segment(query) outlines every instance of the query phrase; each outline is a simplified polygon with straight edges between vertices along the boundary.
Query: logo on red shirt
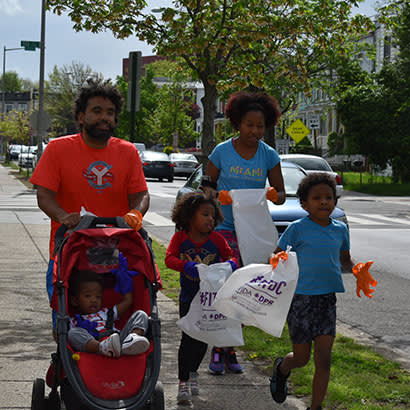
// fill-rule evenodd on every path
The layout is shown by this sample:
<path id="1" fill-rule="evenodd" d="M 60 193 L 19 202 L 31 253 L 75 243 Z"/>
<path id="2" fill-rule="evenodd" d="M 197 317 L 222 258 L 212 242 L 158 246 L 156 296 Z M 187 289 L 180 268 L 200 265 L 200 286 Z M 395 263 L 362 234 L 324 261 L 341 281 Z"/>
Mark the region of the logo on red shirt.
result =
<path id="1" fill-rule="evenodd" d="M 83 170 L 83 177 L 87 179 L 88 182 L 93 188 L 101 190 L 112 186 L 112 184 L 114 177 L 110 170 L 112 166 L 103 161 L 98 161 L 91 163 L 87 170 Z"/>

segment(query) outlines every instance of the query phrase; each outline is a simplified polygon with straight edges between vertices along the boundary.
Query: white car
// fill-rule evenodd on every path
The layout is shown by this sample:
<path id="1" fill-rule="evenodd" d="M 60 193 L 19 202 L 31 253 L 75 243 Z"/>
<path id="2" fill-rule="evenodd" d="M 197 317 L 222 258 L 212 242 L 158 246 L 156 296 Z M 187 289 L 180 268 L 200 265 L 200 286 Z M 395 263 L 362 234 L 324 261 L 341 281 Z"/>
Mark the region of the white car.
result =
<path id="1" fill-rule="evenodd" d="M 22 146 L 21 149 L 20 153 L 18 157 L 18 163 L 19 167 L 26 168 L 33 168 L 34 162 L 33 163 L 33 159 L 37 154 L 37 146 Z"/>
<path id="2" fill-rule="evenodd" d="M 329 174 L 335 178 L 336 184 L 336 194 L 338 198 L 342 195 L 343 191 L 342 178 L 335 172 L 334 172 L 329 164 L 324 158 L 317 156 L 313 155 L 301 154 L 282 154 L 280 156 L 281 160 L 293 163 L 299 166 L 304 169 L 307 173 L 320 172 L 324 172 Z"/>
<path id="3" fill-rule="evenodd" d="M 184 176 L 188 178 L 197 167 L 198 167 L 199 163 L 195 156 L 193 154 L 185 153 L 170 153 L 170 160 L 175 164 L 174 171 L 174 176 Z"/>

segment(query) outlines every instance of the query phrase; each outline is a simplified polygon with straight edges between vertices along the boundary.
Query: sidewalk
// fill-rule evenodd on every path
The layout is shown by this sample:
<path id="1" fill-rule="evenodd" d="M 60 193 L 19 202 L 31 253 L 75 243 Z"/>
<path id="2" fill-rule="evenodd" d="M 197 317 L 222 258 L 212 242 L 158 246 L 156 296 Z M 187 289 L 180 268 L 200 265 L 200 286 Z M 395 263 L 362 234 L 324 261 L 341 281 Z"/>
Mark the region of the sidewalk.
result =
<path id="1" fill-rule="evenodd" d="M 45 289 L 45 275 L 48 259 L 49 224 L 42 219 L 43 214 L 38 211 L 38 218 L 30 217 L 29 222 L 20 220 L 10 211 L 10 218 L 0 218 L 0 249 L 2 262 L 0 266 L 0 370 L 0 410 L 21 409 L 30 409 L 32 383 L 35 378 L 45 378 L 49 363 L 51 353 L 55 351 L 55 344 L 52 338 L 50 328 L 50 311 Z M 245 370 L 242 375 L 228 374 L 222 376 L 212 376 L 207 371 L 209 352 L 199 372 L 201 392 L 200 396 L 195 397 L 191 406 L 180 406 L 176 405 L 177 385 L 177 353 L 180 337 L 180 332 L 175 323 L 178 317 L 177 305 L 170 299 L 160 293 L 158 301 L 162 333 L 162 362 L 159 380 L 163 383 L 165 391 L 166 409 L 229 410 L 269 409 L 298 410 L 306 409 L 307 404 L 290 395 L 284 404 L 278 405 L 271 399 L 268 377 L 238 352 L 238 357 Z M 0 165 L 0 195 L 10 195 L 17 198 L 19 193 L 26 191 L 26 187 L 16 179 L 8 175 L 8 170 Z M 33 211 L 33 216 L 37 216 L 37 211 Z"/>

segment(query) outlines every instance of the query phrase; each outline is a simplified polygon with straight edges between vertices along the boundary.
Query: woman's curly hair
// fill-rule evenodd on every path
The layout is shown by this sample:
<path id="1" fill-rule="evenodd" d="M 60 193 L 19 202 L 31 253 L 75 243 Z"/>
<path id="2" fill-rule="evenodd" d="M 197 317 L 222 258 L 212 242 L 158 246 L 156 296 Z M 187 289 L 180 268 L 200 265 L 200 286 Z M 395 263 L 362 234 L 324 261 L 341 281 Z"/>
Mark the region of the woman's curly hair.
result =
<path id="1" fill-rule="evenodd" d="M 330 175 L 325 173 L 321 173 L 317 172 L 318 173 L 310 173 L 301 180 L 298 187 L 297 193 L 296 193 L 298 197 L 300 202 L 304 201 L 306 202 L 308 198 L 309 193 L 312 187 L 321 184 L 326 184 L 332 189 L 335 201 L 335 206 L 337 202 L 336 189 L 336 183 L 334 178 Z"/>
<path id="2" fill-rule="evenodd" d="M 173 209 L 172 214 L 172 220 L 176 225 L 176 231 L 189 231 L 190 227 L 190 223 L 194 216 L 197 211 L 202 204 L 209 204 L 213 206 L 215 210 L 215 217 L 214 226 L 219 224 L 224 220 L 222 212 L 215 199 L 207 196 L 202 192 L 186 193 L 177 201 Z"/>
<path id="3" fill-rule="evenodd" d="M 232 94 L 229 99 L 225 109 L 225 114 L 231 123 L 235 130 L 238 130 L 242 119 L 249 111 L 259 111 L 263 113 L 265 118 L 265 124 L 266 128 L 270 128 L 277 124 L 280 117 L 281 113 L 278 107 L 278 103 L 276 99 L 263 92 L 257 93 L 248 92 L 244 91 L 240 91 Z"/>

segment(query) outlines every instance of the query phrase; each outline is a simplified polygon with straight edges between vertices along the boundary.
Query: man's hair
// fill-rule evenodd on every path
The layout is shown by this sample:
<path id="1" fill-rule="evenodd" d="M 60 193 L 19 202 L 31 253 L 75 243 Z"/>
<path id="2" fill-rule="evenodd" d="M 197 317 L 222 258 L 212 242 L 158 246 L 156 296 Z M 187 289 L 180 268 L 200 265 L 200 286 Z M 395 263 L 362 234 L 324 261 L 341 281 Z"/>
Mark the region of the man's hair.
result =
<path id="1" fill-rule="evenodd" d="M 172 220 L 176 225 L 176 230 L 180 231 L 184 230 L 189 231 L 190 227 L 190 223 L 195 214 L 199 208 L 203 204 L 209 204 L 213 206 L 215 210 L 215 226 L 222 222 L 224 218 L 222 212 L 219 207 L 217 203 L 214 199 L 207 196 L 201 192 L 194 192 L 185 194 L 177 201 L 174 207 L 172 214 Z"/>
<path id="2" fill-rule="evenodd" d="M 120 113 L 123 105 L 123 98 L 116 86 L 112 84 L 110 79 L 106 80 L 100 80 L 92 78 L 86 80 L 86 84 L 82 86 L 77 97 L 75 101 L 75 118 L 78 122 L 78 116 L 80 112 L 85 113 L 89 99 L 95 97 L 101 97 L 109 99 L 113 103 L 115 107 L 115 121 L 117 122 Z"/>
<path id="3" fill-rule="evenodd" d="M 296 193 L 298 197 L 300 202 L 307 201 L 308 196 L 311 189 L 313 187 L 320 184 L 326 184 L 332 189 L 335 201 L 335 205 L 337 203 L 336 190 L 336 183 L 334 177 L 326 173 L 322 173 L 316 172 L 318 173 L 310 173 L 300 181 L 298 188 L 297 193 Z"/>
<path id="4" fill-rule="evenodd" d="M 95 282 L 101 285 L 101 289 L 104 287 L 103 282 L 101 275 L 93 271 L 89 270 L 78 270 L 74 269 L 70 275 L 69 284 L 69 296 L 78 296 L 81 290 L 82 286 L 86 283 Z"/>

